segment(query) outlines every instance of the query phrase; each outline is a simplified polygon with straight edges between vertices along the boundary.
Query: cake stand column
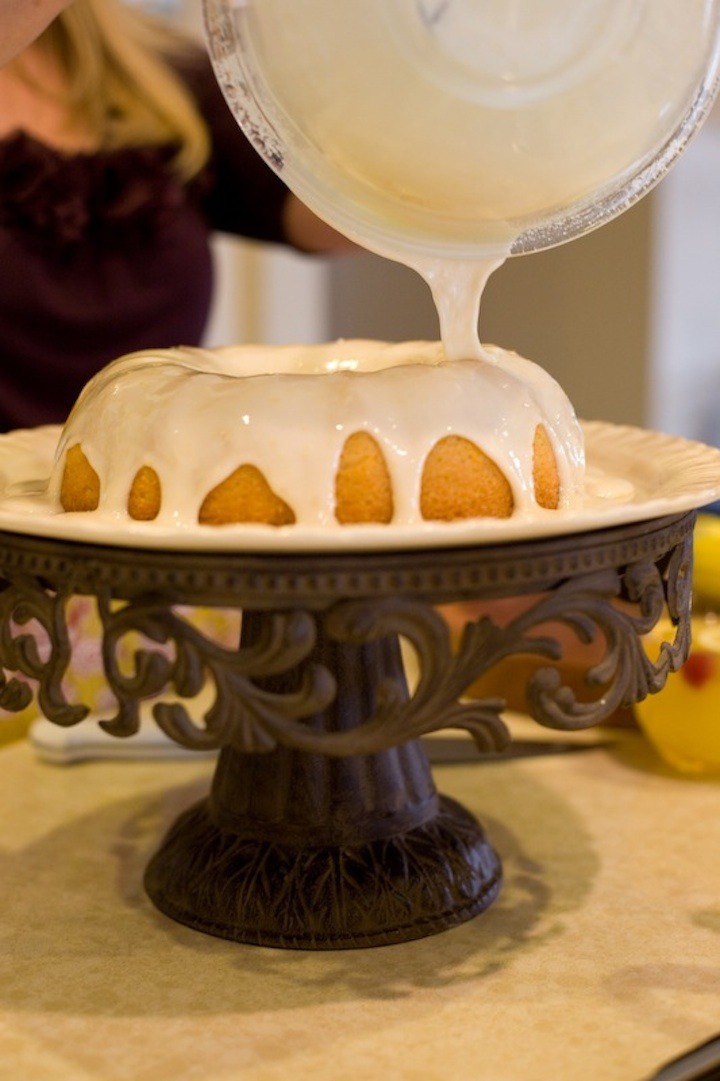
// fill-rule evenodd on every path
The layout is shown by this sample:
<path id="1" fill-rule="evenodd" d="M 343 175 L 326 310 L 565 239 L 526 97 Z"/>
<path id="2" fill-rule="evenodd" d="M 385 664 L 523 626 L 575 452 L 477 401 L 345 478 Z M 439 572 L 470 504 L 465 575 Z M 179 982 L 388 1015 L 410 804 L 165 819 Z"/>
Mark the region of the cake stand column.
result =
<path id="1" fill-rule="evenodd" d="M 376 753 L 338 757 L 281 747 L 262 753 L 245 753 L 230 745 L 222 749 L 209 797 L 180 818 L 147 868 L 146 887 L 155 905 L 177 921 L 218 936 L 249 943 L 315 949 L 370 946 L 418 938 L 468 920 L 490 904 L 500 888 L 501 863 L 474 818 L 461 806 L 437 793 L 424 749 L 418 739 Z M 295 671 L 263 680 L 268 690 L 286 694 L 300 684 L 304 665 L 318 662 L 334 674 L 338 689 L 333 703 L 306 722 L 315 730 L 350 732 L 375 712 L 382 686 L 390 679 L 407 693 L 397 637 L 387 637 L 359 645 L 336 642 L 323 634 L 320 615 L 314 652 Z M 244 614 L 242 647 L 251 645 L 263 631 L 264 613 Z"/>

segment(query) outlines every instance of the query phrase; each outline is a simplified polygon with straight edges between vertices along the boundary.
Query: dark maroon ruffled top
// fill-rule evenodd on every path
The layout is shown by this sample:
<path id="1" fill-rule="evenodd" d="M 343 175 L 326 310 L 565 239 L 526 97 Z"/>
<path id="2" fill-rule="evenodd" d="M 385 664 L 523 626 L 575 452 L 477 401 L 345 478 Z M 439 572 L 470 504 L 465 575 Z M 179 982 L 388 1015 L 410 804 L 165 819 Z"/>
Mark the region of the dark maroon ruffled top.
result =
<path id="1" fill-rule="evenodd" d="M 57 256 L 70 246 L 87 243 L 113 246 L 132 246 L 152 236 L 162 216 L 177 211 L 184 201 L 184 193 L 167 169 L 170 150 L 153 147 L 131 148 L 109 153 L 80 153 L 67 155 L 21 132 L 0 142 L 0 227 L 23 232 L 28 242 Z"/>
<path id="2" fill-rule="evenodd" d="M 181 183 L 168 166 L 173 147 L 135 147 L 97 153 L 64 153 L 20 131 L 0 141 L 0 430 L 63 422 L 85 381 L 112 358 L 137 349 L 199 344 L 207 321 L 213 282 L 209 237 L 215 229 L 260 240 L 283 241 L 281 211 L 288 191 L 246 140 L 226 106 L 205 55 L 200 53 L 180 69 L 197 101 L 211 131 L 212 155 L 207 169 L 188 186 Z"/>

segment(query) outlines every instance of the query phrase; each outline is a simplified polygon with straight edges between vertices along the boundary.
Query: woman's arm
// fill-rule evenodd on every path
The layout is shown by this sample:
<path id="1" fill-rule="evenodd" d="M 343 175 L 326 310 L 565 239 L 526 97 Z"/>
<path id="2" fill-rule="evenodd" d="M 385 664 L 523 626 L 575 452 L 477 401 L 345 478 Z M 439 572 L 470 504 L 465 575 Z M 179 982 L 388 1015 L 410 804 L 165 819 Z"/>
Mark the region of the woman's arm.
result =
<path id="1" fill-rule="evenodd" d="M 5 65 L 16 56 L 40 34 L 62 9 L 68 6 L 69 0 L 0 0 L 0 67 Z"/>
<path id="2" fill-rule="evenodd" d="M 304 252 L 327 253 L 357 250 L 357 246 L 345 236 L 334 229 L 312 211 L 293 194 L 289 193 L 286 199 L 283 210 L 283 227 L 288 242 Z"/>

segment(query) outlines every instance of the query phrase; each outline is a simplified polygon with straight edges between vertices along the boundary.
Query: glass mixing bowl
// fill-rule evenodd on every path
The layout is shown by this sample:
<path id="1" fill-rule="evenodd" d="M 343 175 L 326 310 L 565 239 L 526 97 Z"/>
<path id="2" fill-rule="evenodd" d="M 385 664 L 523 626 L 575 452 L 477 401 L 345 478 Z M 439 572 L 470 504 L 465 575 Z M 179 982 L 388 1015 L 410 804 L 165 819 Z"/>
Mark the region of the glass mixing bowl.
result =
<path id="1" fill-rule="evenodd" d="M 204 0 L 206 30 L 216 75 L 235 116 L 261 155 L 317 214 L 365 246 L 378 251 L 468 259 L 545 249 L 595 228 L 630 206 L 662 177 L 706 117 L 717 88 L 720 0 Z"/>

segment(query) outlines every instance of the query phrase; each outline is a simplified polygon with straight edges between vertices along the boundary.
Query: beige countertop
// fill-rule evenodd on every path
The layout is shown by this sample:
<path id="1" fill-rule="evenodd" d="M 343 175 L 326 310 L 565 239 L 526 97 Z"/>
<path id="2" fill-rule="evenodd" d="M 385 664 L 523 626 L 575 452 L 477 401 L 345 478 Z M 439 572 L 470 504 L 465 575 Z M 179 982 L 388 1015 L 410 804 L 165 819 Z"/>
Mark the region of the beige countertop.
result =
<path id="1" fill-rule="evenodd" d="M 142 868 L 178 811 L 205 793 L 213 765 L 205 758 L 171 762 L 94 762 L 61 767 L 40 763 L 24 741 L 0 749 L 0 1073 L 2 1081 L 283 1081 L 291 1079 L 374 1081 L 641 1081 L 668 1058 L 720 1029 L 720 783 L 672 777 L 636 733 L 617 733 L 613 747 L 505 763 L 442 766 L 435 771 L 439 789 L 461 800 L 484 824 L 506 867 L 502 896 L 484 915 L 444 934 L 399 946 L 318 954 L 244 946 L 214 939 L 175 924 L 155 911 L 142 890 Z"/>

